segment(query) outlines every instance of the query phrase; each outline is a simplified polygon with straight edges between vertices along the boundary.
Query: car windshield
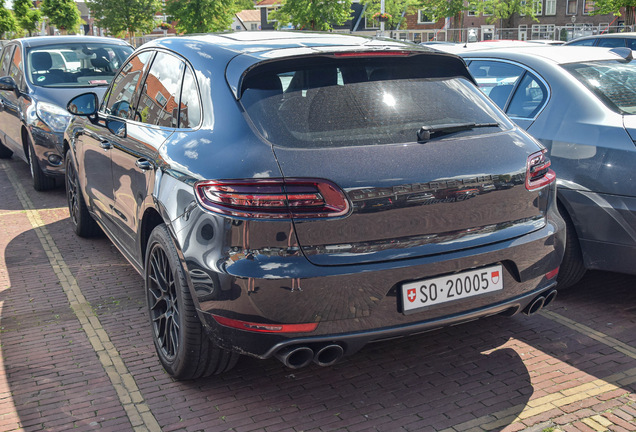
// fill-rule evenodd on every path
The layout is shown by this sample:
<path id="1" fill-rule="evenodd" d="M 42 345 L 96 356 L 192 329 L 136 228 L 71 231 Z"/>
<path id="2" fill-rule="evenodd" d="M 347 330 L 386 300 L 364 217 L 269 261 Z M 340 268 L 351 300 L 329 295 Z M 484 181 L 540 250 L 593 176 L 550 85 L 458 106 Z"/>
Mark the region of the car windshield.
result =
<path id="1" fill-rule="evenodd" d="M 610 60 L 612 61 L 607 61 L 587 62 L 562 65 L 563 68 L 569 72 L 597 96 L 607 106 L 614 111 L 621 114 L 636 114 L 636 61 L 627 62 Z"/>
<path id="2" fill-rule="evenodd" d="M 440 139 L 497 132 L 513 127 L 493 104 L 466 78 L 460 75 L 466 68 L 440 64 L 445 58 L 421 58 L 421 60 L 410 58 L 359 58 L 308 64 L 308 60 L 290 67 L 270 68 L 266 71 L 249 75 L 244 81 L 241 101 L 248 115 L 263 137 L 275 145 L 304 148 L 355 146 L 414 142 L 418 140 L 418 133 L 423 127 L 441 130 L 430 139 Z M 480 125 L 476 127 L 464 127 L 468 124 Z"/>
<path id="3" fill-rule="evenodd" d="M 113 78 L 117 70 L 133 51 L 131 47 L 123 45 L 96 43 L 71 43 L 67 44 L 40 46 L 31 48 L 27 51 L 27 61 L 26 74 L 30 83 L 37 86 L 46 87 L 80 87 L 107 86 Z"/>

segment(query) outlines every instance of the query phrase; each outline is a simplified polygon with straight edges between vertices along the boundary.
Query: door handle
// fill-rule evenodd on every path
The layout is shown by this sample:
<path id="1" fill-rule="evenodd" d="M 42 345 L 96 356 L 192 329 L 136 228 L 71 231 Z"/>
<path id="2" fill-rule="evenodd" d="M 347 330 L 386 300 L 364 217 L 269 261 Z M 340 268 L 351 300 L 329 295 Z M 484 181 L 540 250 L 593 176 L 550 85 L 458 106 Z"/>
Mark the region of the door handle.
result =
<path id="1" fill-rule="evenodd" d="M 149 170 L 152 168 L 152 164 L 147 160 L 142 158 L 140 159 L 138 159 L 135 163 L 136 166 L 143 171 Z"/>
<path id="2" fill-rule="evenodd" d="M 106 151 L 107 150 L 109 150 L 113 148 L 113 145 L 108 141 L 101 141 L 99 145 L 100 145 L 100 147 Z"/>

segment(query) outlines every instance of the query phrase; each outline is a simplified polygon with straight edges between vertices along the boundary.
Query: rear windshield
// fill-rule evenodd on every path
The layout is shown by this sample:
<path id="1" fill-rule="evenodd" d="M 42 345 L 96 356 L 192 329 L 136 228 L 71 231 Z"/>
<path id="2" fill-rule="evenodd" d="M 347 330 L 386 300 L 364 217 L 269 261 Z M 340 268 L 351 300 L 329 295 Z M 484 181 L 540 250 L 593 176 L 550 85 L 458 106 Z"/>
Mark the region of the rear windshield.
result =
<path id="1" fill-rule="evenodd" d="M 485 124 L 498 122 L 499 126 L 474 128 L 447 134 L 436 134 L 434 139 L 447 139 L 495 132 L 512 127 L 510 123 L 488 99 L 470 82 L 465 66 L 457 59 L 423 55 L 409 58 L 361 58 L 306 60 L 302 63 L 286 63 L 257 70 L 244 80 L 241 102 L 250 118 L 263 137 L 275 145 L 304 148 L 370 145 L 414 142 L 421 127 L 469 123 Z"/>
<path id="2" fill-rule="evenodd" d="M 563 68 L 569 72 L 597 96 L 609 108 L 618 113 L 623 114 L 636 114 L 636 61 L 632 61 L 628 63 L 613 60 L 609 61 L 604 61 L 577 63 L 562 65 Z"/>
<path id="3" fill-rule="evenodd" d="M 30 48 L 27 52 L 26 74 L 31 84 L 43 87 L 78 87 L 107 86 L 113 78 L 117 70 L 133 51 L 131 47 L 124 45 L 97 43 L 70 43 L 66 44 L 41 46 Z"/>

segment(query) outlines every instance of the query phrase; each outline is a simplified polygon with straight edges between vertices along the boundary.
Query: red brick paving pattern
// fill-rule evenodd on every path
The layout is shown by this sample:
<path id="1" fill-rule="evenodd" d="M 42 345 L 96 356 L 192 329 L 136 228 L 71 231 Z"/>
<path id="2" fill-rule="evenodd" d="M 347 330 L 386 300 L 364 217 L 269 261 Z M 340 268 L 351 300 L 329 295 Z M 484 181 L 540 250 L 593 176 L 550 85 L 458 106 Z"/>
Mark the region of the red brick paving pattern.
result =
<path id="1" fill-rule="evenodd" d="M 66 210 L 40 210 L 40 215 L 82 290 L 135 380 L 148 406 L 164 431 L 233 430 L 237 431 L 318 430 L 375 430 L 440 431 L 453 426 L 464 431 L 499 419 L 492 415 L 506 410 L 515 417 L 531 401 L 636 368 L 636 360 L 600 342 L 542 316 L 493 317 L 412 337 L 369 345 L 355 355 L 327 369 L 313 365 L 301 370 L 288 370 L 276 360 L 241 359 L 235 370 L 225 375 L 194 382 L 177 382 L 166 376 L 155 355 L 148 327 L 141 278 L 107 239 L 86 240 L 75 237 L 70 228 Z M 37 239 L 4 173 L 0 169 L 0 281 L 2 365 L 0 372 L 0 430 L 133 429 L 106 375 L 73 313 Z M 636 347 L 634 277 L 592 272 L 578 287 L 562 294 L 550 310 Z M 566 430 L 592 430 L 588 420 L 601 412 L 615 431 L 636 429 L 634 418 L 635 387 L 631 384 L 588 398 L 499 426 L 492 430 L 516 431 L 546 424 Z M 27 164 L 11 159 L 10 166 L 24 183 L 31 199 L 39 210 L 65 206 L 63 189 L 40 194 L 30 189 Z"/>

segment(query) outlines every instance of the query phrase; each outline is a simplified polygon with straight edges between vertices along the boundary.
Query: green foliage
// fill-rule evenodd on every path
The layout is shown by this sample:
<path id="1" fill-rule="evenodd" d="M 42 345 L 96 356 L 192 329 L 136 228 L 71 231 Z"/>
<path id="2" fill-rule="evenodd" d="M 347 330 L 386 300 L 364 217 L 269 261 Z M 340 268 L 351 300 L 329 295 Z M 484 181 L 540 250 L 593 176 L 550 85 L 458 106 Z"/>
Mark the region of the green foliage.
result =
<path id="1" fill-rule="evenodd" d="M 217 31 L 221 31 L 229 29 L 235 13 L 240 10 L 234 0 L 167 0 L 165 4 L 165 13 L 173 19 L 177 21 L 176 28 L 179 33 L 205 33 Z"/>
<path id="2" fill-rule="evenodd" d="M 41 12 L 36 9 L 32 9 L 33 5 L 31 0 L 15 0 L 13 4 L 13 10 L 19 27 L 21 28 L 30 35 L 37 30 L 37 24 L 41 18 Z"/>
<path id="3" fill-rule="evenodd" d="M 251 10 L 255 9 L 253 0 L 237 0 L 235 1 L 237 10 L 241 11 L 242 10 Z"/>
<path id="4" fill-rule="evenodd" d="M 624 6 L 626 10 L 625 25 L 629 26 L 634 24 L 634 9 L 636 6 L 636 0 L 595 0 L 594 9 L 589 15 L 595 15 L 612 14 L 616 16 L 621 16 L 620 9 Z"/>
<path id="5" fill-rule="evenodd" d="M 463 12 L 471 8 L 462 0 L 427 0 L 424 2 L 420 0 L 420 4 L 418 8 L 422 10 L 424 14 L 432 20 L 436 21 L 441 18 L 450 17 L 458 17 Z M 457 28 L 458 19 L 454 21 Z"/>
<path id="6" fill-rule="evenodd" d="M 161 5 L 160 0 L 87 0 L 87 4 L 98 26 L 109 29 L 110 33 L 117 35 L 128 32 L 130 38 L 134 37 L 134 34 L 138 32 L 146 33 L 151 32 L 155 25 L 154 14 L 160 11 Z"/>
<path id="7" fill-rule="evenodd" d="M 417 13 L 418 3 L 414 0 L 385 0 L 385 12 L 392 16 L 385 24 L 385 29 L 395 29 L 399 26 L 400 29 L 406 29 L 406 13 Z M 380 13 L 381 5 L 380 0 L 363 0 L 362 2 L 366 7 L 365 14 L 369 22 L 373 17 L 373 16 Z M 404 10 L 406 12 L 403 17 Z"/>
<path id="8" fill-rule="evenodd" d="M 14 15 L 11 11 L 5 8 L 3 4 L 0 7 L 0 36 L 4 37 L 8 33 L 15 33 L 18 29 L 18 25 Z"/>
<path id="9" fill-rule="evenodd" d="M 80 23 L 82 22 L 80 13 L 77 6 L 73 0 L 43 0 L 41 4 L 41 12 L 48 17 L 50 23 L 59 29 L 75 33 L 79 32 Z"/>
<path id="10" fill-rule="evenodd" d="M 282 0 L 281 7 L 268 15 L 270 20 L 276 20 L 278 28 L 291 24 L 298 29 L 320 31 L 327 31 L 332 30 L 334 25 L 341 25 L 351 18 L 351 0 Z"/>
<path id="11" fill-rule="evenodd" d="M 471 0 L 471 7 L 479 14 L 491 14 L 486 20 L 488 24 L 493 24 L 499 22 L 499 20 L 508 21 L 508 23 L 503 25 L 504 28 L 508 28 L 512 27 L 510 20 L 512 16 L 516 14 L 531 17 L 534 21 L 538 22 L 540 21 L 536 18 L 532 0 L 482 0 Z"/>

